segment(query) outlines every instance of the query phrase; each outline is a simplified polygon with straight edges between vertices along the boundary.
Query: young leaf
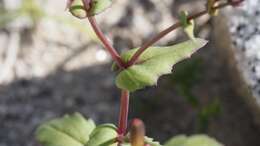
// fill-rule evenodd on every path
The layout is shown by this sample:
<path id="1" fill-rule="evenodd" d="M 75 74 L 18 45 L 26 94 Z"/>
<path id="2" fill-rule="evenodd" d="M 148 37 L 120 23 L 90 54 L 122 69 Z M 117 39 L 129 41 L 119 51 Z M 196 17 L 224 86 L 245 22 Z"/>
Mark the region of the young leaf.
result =
<path id="1" fill-rule="evenodd" d="M 189 57 L 200 48 L 206 45 L 207 41 L 199 38 L 195 38 L 197 39 L 187 41 L 176 45 L 165 47 L 152 47 L 146 50 L 139 58 L 136 64 L 122 71 L 117 75 L 116 80 L 116 85 L 120 88 L 125 90 L 134 91 L 143 88 L 147 86 L 151 86 L 156 84 L 159 77 L 165 74 L 171 73 L 172 67 L 173 65 L 182 60 Z M 124 61 L 128 61 L 138 49 L 133 49 L 121 55 Z"/>
<path id="2" fill-rule="evenodd" d="M 90 138 L 89 142 L 88 140 L 87 146 L 117 146 L 116 137 L 117 139 L 117 134 L 116 129 L 117 129 L 114 125 L 110 124 L 104 124 L 99 126 L 91 133 Z"/>
<path id="3" fill-rule="evenodd" d="M 113 0 L 92 0 L 91 4 L 91 8 L 88 12 L 90 16 L 93 16 L 98 14 L 102 12 L 111 6 L 113 2 L 111 1 Z"/>
<path id="4" fill-rule="evenodd" d="M 68 6 L 71 13 L 73 15 L 76 17 L 81 19 L 85 18 L 89 16 L 93 16 L 98 14 L 102 12 L 108 8 L 112 5 L 112 0 L 91 0 L 91 2 L 89 6 L 89 9 L 86 9 L 86 5 L 85 7 L 84 4 L 83 0 L 72 0 L 67 4 L 70 6 Z"/>
<path id="5" fill-rule="evenodd" d="M 180 21 L 182 25 L 182 28 L 183 26 L 185 32 L 191 40 L 194 40 L 195 39 L 194 32 L 195 25 L 194 20 L 192 20 L 188 21 L 188 12 L 186 11 L 182 11 L 180 15 Z"/>
<path id="6" fill-rule="evenodd" d="M 62 118 L 53 120 L 44 124 L 37 129 L 36 133 L 36 137 L 39 142 L 45 146 L 83 146 L 87 143 L 89 139 L 90 133 L 94 130 L 95 126 L 94 122 L 90 119 L 86 120 L 81 114 L 77 113 L 76 113 L 72 115 L 66 115 Z"/>

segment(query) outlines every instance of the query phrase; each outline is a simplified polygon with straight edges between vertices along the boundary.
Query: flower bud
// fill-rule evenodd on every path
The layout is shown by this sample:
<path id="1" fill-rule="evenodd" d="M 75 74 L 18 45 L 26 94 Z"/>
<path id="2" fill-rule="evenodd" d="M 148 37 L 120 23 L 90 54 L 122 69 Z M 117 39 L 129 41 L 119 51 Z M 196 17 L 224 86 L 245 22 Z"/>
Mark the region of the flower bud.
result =
<path id="1" fill-rule="evenodd" d="M 84 4 L 82 0 L 69 0 L 68 4 L 69 10 L 73 16 L 77 17 L 78 18 L 82 19 L 87 17 L 87 10 L 86 12 Z"/>
<path id="2" fill-rule="evenodd" d="M 131 128 L 130 131 L 130 138 L 131 146 L 143 146 L 145 145 L 144 141 L 145 141 L 144 137 L 145 139 L 145 129 L 144 125 L 142 121 L 138 119 L 134 119 L 132 122 Z"/>

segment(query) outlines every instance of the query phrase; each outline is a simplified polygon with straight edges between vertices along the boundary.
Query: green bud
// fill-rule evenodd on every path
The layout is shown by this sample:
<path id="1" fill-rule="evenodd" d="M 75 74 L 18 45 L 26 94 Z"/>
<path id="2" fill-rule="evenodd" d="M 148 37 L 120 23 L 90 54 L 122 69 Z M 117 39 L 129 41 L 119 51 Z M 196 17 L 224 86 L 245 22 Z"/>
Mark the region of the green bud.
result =
<path id="1" fill-rule="evenodd" d="M 69 9 L 72 15 L 76 17 L 81 19 L 85 18 L 89 16 L 93 16 L 98 14 L 102 12 L 108 8 L 112 5 L 112 0 L 91 0 L 89 6 L 84 6 L 84 1 L 82 0 L 70 0 L 68 4 Z"/>
<path id="2" fill-rule="evenodd" d="M 138 119 L 134 119 L 132 122 L 131 128 L 130 131 L 130 141 L 132 146 L 144 146 L 145 129 L 144 125 L 142 121 Z"/>
<path id="3" fill-rule="evenodd" d="M 82 19 L 87 17 L 87 12 L 84 7 L 84 4 L 82 0 L 73 0 L 70 5 L 69 8 L 70 11 L 72 15 L 78 18 Z"/>

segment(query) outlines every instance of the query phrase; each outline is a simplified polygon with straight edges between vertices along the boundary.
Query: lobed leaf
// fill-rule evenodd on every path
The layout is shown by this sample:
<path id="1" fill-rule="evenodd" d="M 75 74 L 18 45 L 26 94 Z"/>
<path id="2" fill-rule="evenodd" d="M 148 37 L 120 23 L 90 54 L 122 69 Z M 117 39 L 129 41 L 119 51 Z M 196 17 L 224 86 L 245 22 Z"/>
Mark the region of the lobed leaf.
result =
<path id="1" fill-rule="evenodd" d="M 126 90 L 133 91 L 144 88 L 144 87 L 149 86 L 156 85 L 158 78 L 163 75 L 171 73 L 172 66 L 182 60 L 189 57 L 200 48 L 206 45 L 207 41 L 199 38 L 194 38 L 194 39 L 187 41 L 181 43 L 176 45 L 165 47 L 152 47 L 146 50 L 139 58 L 136 64 L 122 71 L 117 75 L 116 79 L 116 83 L 117 87 Z M 133 55 L 138 49 L 132 49 L 122 55 L 123 60 L 127 62 Z"/>
<path id="2" fill-rule="evenodd" d="M 94 130 L 95 126 L 94 122 L 90 119 L 86 120 L 81 114 L 77 113 L 76 113 L 72 115 L 65 115 L 63 118 L 51 120 L 51 121 L 44 124 L 38 128 L 36 132 L 36 136 L 37 140 L 45 146 L 84 146 L 87 142 L 89 139 L 90 133 Z"/>

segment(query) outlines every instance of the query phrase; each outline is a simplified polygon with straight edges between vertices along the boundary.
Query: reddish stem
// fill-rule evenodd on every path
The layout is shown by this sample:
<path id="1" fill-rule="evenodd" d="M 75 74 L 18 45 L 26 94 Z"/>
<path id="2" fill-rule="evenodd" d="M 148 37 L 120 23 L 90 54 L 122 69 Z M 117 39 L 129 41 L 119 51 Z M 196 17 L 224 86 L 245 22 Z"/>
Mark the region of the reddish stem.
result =
<path id="1" fill-rule="evenodd" d="M 119 137 L 121 136 L 124 136 L 126 133 L 127 126 L 128 122 L 128 118 L 129 102 L 129 91 L 125 90 L 122 90 L 121 93 L 120 111 L 118 126 L 118 132 L 117 130 Z"/>
<path id="2" fill-rule="evenodd" d="M 125 68 L 126 64 L 121 58 L 117 51 L 113 47 L 106 38 L 104 34 L 102 32 L 98 26 L 94 17 L 95 16 L 92 16 L 88 17 L 88 19 L 91 25 L 97 36 L 103 44 L 107 50 L 110 54 L 113 59 L 121 69 Z"/>
<path id="3" fill-rule="evenodd" d="M 132 57 L 128 62 L 126 66 L 127 67 L 131 66 L 136 63 L 138 59 L 144 51 L 158 41 L 171 32 L 175 30 L 180 27 L 181 27 L 181 22 L 178 22 L 176 23 L 164 30 L 154 37 L 143 44 L 138 50 Z M 227 2 L 214 7 L 213 9 L 220 9 L 227 6 L 237 4 L 242 2 L 244 0 L 241 0 L 236 2 Z M 195 19 L 204 15 L 208 13 L 207 10 L 205 10 L 198 13 L 192 15 L 188 17 L 188 21 Z"/>

